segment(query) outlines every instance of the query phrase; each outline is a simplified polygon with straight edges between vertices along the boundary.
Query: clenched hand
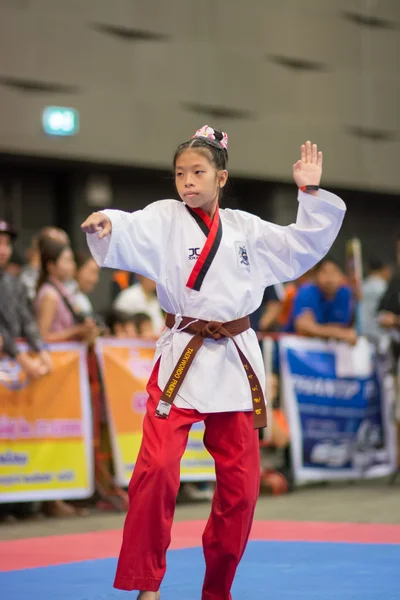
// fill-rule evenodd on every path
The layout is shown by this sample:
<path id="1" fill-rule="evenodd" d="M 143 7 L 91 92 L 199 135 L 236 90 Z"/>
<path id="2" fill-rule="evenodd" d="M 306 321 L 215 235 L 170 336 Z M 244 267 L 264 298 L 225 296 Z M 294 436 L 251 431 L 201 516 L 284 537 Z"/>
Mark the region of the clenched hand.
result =
<path id="1" fill-rule="evenodd" d="M 112 224 L 110 219 L 104 213 L 100 212 L 93 213 L 82 223 L 81 228 L 83 232 L 89 234 L 93 234 L 98 233 L 99 239 L 102 239 L 108 235 L 112 233 Z"/>

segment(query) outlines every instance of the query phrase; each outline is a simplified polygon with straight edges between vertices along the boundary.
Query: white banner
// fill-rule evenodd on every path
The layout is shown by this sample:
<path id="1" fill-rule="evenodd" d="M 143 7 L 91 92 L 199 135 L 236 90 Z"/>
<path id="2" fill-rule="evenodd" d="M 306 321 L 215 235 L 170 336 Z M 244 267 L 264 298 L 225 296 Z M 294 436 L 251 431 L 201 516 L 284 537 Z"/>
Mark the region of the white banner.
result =
<path id="1" fill-rule="evenodd" d="M 393 417 L 393 397 L 391 379 L 387 375 L 384 382 L 378 371 L 376 358 L 372 348 L 363 337 L 354 348 L 342 343 L 328 342 L 287 336 L 280 339 L 281 379 L 284 404 L 289 424 L 295 482 L 342 480 L 379 477 L 388 475 L 396 469 L 396 438 Z"/>

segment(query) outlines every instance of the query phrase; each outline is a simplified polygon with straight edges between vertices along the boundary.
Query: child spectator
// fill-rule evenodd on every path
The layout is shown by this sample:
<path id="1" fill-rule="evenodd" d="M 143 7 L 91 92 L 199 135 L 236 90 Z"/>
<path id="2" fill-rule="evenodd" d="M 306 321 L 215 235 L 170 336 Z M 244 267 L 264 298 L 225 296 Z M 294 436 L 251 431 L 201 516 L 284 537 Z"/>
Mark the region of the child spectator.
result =
<path id="1" fill-rule="evenodd" d="M 159 336 L 165 327 L 164 318 L 156 293 L 156 285 L 154 281 L 142 275 L 137 275 L 138 282 L 121 292 L 117 297 L 113 305 L 115 309 L 131 314 L 140 313 L 147 313 L 151 319 L 153 328 L 156 335 Z"/>
<path id="2" fill-rule="evenodd" d="M 114 309 L 110 313 L 107 322 L 111 335 L 119 339 L 142 338 L 150 339 L 155 337 L 150 316 L 144 313 L 131 314 Z"/>

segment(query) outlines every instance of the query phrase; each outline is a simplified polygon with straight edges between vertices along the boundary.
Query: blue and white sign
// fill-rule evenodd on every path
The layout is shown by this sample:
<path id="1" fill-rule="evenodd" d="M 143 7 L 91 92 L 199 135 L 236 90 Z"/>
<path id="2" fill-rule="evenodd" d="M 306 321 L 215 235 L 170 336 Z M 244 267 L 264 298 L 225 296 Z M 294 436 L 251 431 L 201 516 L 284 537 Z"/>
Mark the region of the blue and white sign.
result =
<path id="1" fill-rule="evenodd" d="M 392 400 L 389 387 L 383 384 L 377 372 L 376 361 L 372 348 L 363 337 L 354 348 L 341 343 L 319 341 L 290 336 L 280 339 L 281 368 L 284 401 L 291 434 L 292 457 L 296 482 L 367 478 L 386 476 L 396 469 L 396 447 L 395 428 L 392 418 Z"/>
<path id="2" fill-rule="evenodd" d="M 48 106 L 43 112 L 42 119 L 43 128 L 46 134 L 54 136 L 72 136 L 77 134 L 79 130 L 79 114 L 77 110 L 72 108 L 52 106 Z"/>

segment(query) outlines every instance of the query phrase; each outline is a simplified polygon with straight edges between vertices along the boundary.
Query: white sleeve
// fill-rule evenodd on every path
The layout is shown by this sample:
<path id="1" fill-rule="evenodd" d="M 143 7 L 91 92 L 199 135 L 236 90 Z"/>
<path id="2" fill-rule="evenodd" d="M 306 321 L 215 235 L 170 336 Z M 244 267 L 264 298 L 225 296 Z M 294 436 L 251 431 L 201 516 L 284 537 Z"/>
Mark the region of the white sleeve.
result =
<path id="1" fill-rule="evenodd" d="M 112 223 L 112 234 L 100 240 L 97 234 L 87 234 L 87 242 L 93 257 L 99 266 L 125 270 L 144 275 L 157 282 L 161 281 L 164 251 L 173 215 L 173 207 L 177 202 L 173 200 L 165 200 L 150 204 L 145 209 L 129 213 L 118 210 L 108 210 L 101 211 L 109 217 Z"/>
<path id="2" fill-rule="evenodd" d="M 251 220 L 251 240 L 250 245 L 254 248 L 259 270 L 265 278 L 265 285 L 272 285 L 296 279 L 306 272 L 322 259 L 327 253 L 338 235 L 346 210 L 346 205 L 339 197 L 329 192 L 320 189 L 317 196 L 299 191 L 298 199 L 299 204 L 296 223 L 286 226 L 281 226 L 267 222 L 257 218 Z"/>

